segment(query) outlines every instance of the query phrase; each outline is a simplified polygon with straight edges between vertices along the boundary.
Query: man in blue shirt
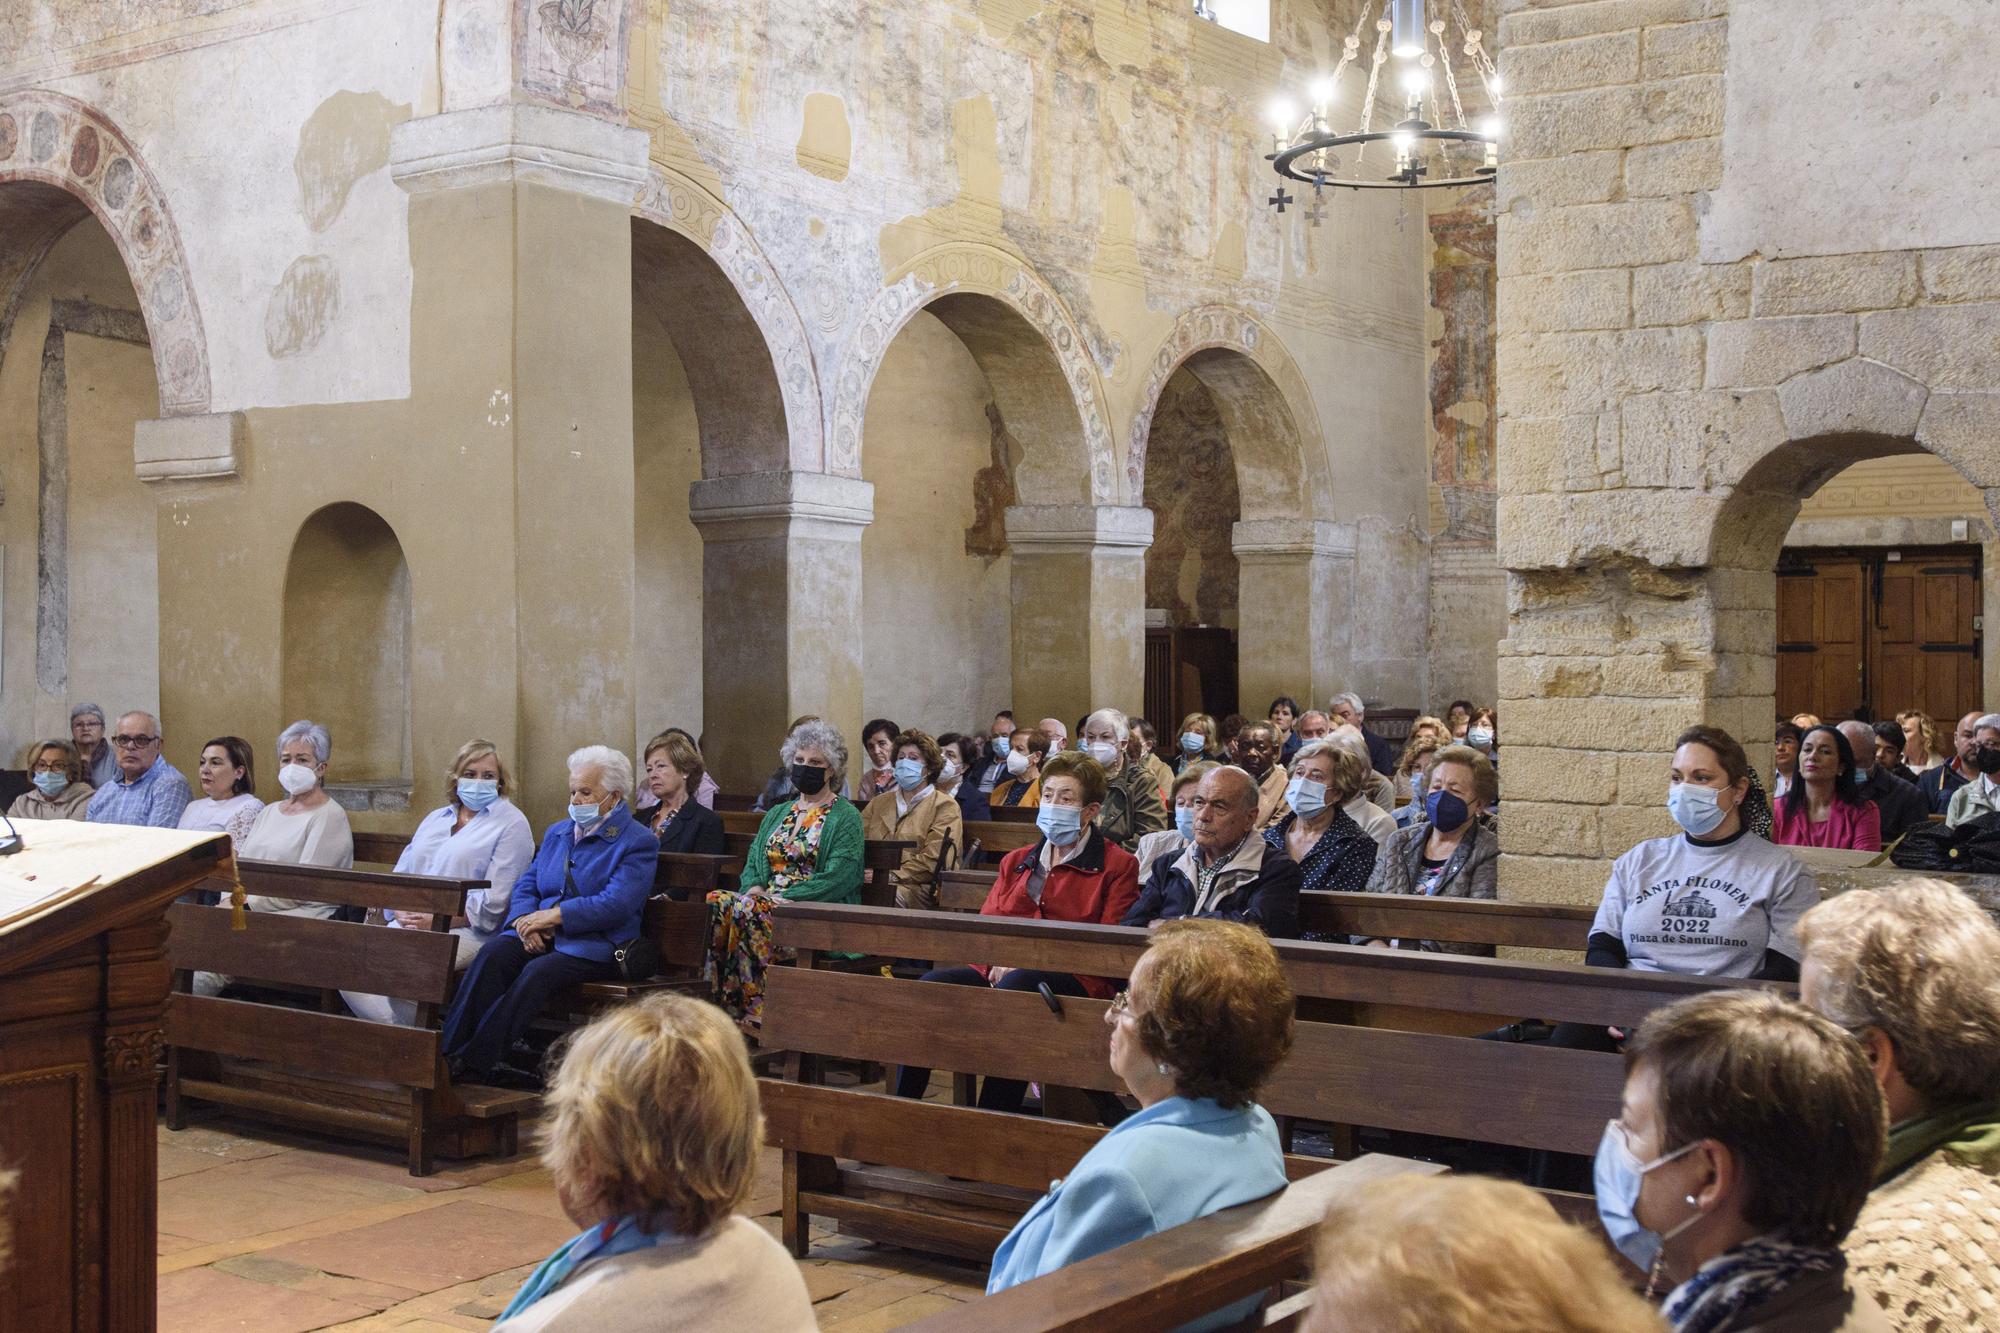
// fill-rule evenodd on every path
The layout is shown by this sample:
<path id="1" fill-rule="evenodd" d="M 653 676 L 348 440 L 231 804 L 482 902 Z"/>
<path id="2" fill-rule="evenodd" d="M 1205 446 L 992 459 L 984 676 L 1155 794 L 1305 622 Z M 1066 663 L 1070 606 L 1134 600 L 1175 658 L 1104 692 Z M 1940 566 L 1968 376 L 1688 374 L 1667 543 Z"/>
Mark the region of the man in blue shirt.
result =
<path id="1" fill-rule="evenodd" d="M 98 788 L 86 806 L 89 822 L 167 828 L 176 828 L 191 795 L 186 778 L 163 759 L 159 721 L 150 713 L 135 711 L 121 715 L 112 742 L 118 765 L 118 779 Z"/>

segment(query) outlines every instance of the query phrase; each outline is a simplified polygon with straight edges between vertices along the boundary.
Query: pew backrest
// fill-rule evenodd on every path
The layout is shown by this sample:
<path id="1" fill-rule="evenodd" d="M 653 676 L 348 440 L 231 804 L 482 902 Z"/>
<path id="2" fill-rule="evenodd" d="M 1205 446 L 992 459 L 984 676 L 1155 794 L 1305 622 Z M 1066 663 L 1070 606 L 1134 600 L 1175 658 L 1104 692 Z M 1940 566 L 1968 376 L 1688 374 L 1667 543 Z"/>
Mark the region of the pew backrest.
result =
<path id="1" fill-rule="evenodd" d="M 489 887 L 488 881 L 365 870 L 347 870 L 240 859 L 235 864 L 246 894 L 309 901 L 365 910 L 422 912 L 447 918 L 462 913 L 467 892 Z M 226 878 L 216 875 L 207 882 L 207 888 L 219 888 L 226 894 L 230 886 Z"/>
<path id="2" fill-rule="evenodd" d="M 355 862 L 394 867 L 411 840 L 409 834 L 357 831 L 352 834 Z"/>
<path id="3" fill-rule="evenodd" d="M 1303 892 L 1299 898 L 1300 929 L 1313 934 L 1425 940 L 1584 952 L 1595 909 L 1563 904 L 1536 904 L 1394 894 Z"/>

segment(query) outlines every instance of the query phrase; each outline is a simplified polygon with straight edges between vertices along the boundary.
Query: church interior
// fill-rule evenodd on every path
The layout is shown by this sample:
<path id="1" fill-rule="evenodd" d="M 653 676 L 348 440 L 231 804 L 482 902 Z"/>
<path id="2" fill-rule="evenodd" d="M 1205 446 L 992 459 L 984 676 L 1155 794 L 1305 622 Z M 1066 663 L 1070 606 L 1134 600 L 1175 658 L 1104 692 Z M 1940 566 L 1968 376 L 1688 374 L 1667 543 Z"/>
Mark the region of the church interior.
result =
<path id="1" fill-rule="evenodd" d="M 0 0 L 0 1330 L 843 1328 L 1938 1332 L 2000 1328 L 2000 656 L 1982 642 L 2000 587 L 2000 39 L 1989 6 L 1953 0 Z"/>

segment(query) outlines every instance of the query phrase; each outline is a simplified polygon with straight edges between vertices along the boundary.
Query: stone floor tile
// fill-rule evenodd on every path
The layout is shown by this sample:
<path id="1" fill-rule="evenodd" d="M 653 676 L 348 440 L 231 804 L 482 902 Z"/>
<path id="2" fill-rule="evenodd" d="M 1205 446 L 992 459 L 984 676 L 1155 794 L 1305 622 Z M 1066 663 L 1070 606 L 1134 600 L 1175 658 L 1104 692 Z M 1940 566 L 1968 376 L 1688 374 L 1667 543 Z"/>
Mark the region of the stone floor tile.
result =
<path id="1" fill-rule="evenodd" d="M 161 1280 L 158 1295 L 159 1314 L 157 1326 L 159 1333 L 224 1333 L 229 1330 L 241 1330 L 245 1333 L 298 1333 L 348 1321 L 371 1312 L 368 1307 L 227 1274 L 210 1267 L 170 1275 Z"/>
<path id="2" fill-rule="evenodd" d="M 156 1255 L 165 1256 L 179 1253 L 195 1247 L 203 1243 L 197 1240 L 175 1235 L 162 1231 L 156 1233 Z"/>
<path id="3" fill-rule="evenodd" d="M 157 1177 L 164 1181 L 215 1167 L 228 1159 L 216 1154 L 199 1151 L 173 1143 L 160 1143 L 157 1148 Z"/>
<path id="4" fill-rule="evenodd" d="M 575 1233 L 572 1225 L 520 1211 L 457 1199 L 435 1208 L 352 1230 L 280 1247 L 270 1252 L 273 1257 L 334 1273 L 363 1278 L 428 1293 L 538 1261 Z"/>
<path id="5" fill-rule="evenodd" d="M 537 1168 L 522 1171 L 466 1189 L 461 1196 L 466 1200 L 530 1213 L 568 1223 L 568 1219 L 555 1192 L 551 1177 L 546 1170 Z"/>
<path id="6" fill-rule="evenodd" d="M 169 1233 L 203 1241 L 226 1241 L 255 1236 L 338 1215 L 359 1206 L 418 1197 L 421 1192 L 399 1185 L 372 1181 L 341 1171 L 311 1168 L 297 1161 L 288 1150 L 265 1156 L 225 1162 L 213 1168 L 174 1179 L 171 1188 L 161 1190 L 158 1226 Z"/>
<path id="7" fill-rule="evenodd" d="M 423 1293 L 359 1277 L 332 1274 L 260 1253 L 253 1253 L 222 1260 L 212 1266 L 217 1270 L 253 1280 L 313 1293 L 378 1311 L 384 1310 Z"/>
<path id="8" fill-rule="evenodd" d="M 819 1321 L 821 1328 L 837 1327 L 851 1333 L 873 1333 L 898 1327 L 952 1309 L 962 1303 L 945 1296 L 933 1293 L 904 1291 L 895 1301 L 870 1310 L 821 1314 Z"/>
<path id="9" fill-rule="evenodd" d="M 287 1151 L 294 1145 L 289 1136 L 275 1129 L 259 1136 L 239 1133 L 226 1125 L 215 1126 L 195 1124 L 181 1131 L 173 1131 L 161 1126 L 158 1131 L 158 1140 L 161 1145 L 202 1153 L 228 1160 L 245 1160 Z"/>

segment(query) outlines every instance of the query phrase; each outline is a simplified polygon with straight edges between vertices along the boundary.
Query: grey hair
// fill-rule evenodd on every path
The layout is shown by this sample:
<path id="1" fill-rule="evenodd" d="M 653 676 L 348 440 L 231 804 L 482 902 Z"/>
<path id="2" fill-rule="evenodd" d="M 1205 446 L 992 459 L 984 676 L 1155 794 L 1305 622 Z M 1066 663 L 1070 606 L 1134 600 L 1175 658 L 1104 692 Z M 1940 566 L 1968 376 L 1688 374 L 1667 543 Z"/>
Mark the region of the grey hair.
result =
<path id="1" fill-rule="evenodd" d="M 1295 726 L 1302 726 L 1307 718 L 1317 717 L 1331 725 L 1332 719 L 1328 713 L 1318 709 L 1309 709 L 1297 718 Z"/>
<path id="2" fill-rule="evenodd" d="M 2000 730 L 2000 713 L 1988 713 L 1978 718 L 1973 727 L 1975 735 L 1979 730 L 1989 728 Z"/>
<path id="3" fill-rule="evenodd" d="M 634 775 L 631 760 L 621 752 L 605 745 L 589 745 L 571 752 L 567 760 L 568 775 L 573 779 L 585 771 L 594 769 L 598 772 L 600 785 L 622 798 L 631 796 L 634 785 Z"/>
<path id="4" fill-rule="evenodd" d="M 72 723 L 80 717 L 91 715 L 96 716 L 101 725 L 107 722 L 107 717 L 102 707 L 95 703 L 79 703 L 73 707 L 70 713 L 70 719 Z"/>
<path id="5" fill-rule="evenodd" d="M 287 727 L 279 734 L 277 744 L 280 755 L 287 744 L 301 740 L 309 741 L 320 764 L 329 763 L 331 749 L 330 734 L 325 726 L 306 720 L 300 720 Z"/>
<path id="6" fill-rule="evenodd" d="M 788 735 L 780 751 L 781 764 L 788 770 L 800 749 L 811 748 L 820 750 L 829 760 L 829 785 L 837 788 L 843 783 L 846 775 L 849 754 L 846 742 L 838 729 L 827 722 L 816 720 L 801 725 Z"/>
<path id="7" fill-rule="evenodd" d="M 1364 702 L 1359 695 L 1351 692 L 1343 692 L 1333 696 L 1328 703 L 1329 710 L 1345 704 L 1355 712 L 1365 715 L 1366 710 Z"/>
<path id="8" fill-rule="evenodd" d="M 1338 745 L 1353 754 L 1372 767 L 1372 760 L 1365 740 L 1357 729 L 1350 724 L 1341 724 L 1324 739 L 1323 743 Z"/>
<path id="9" fill-rule="evenodd" d="M 1126 714 L 1114 708 L 1107 707 L 1094 710 L 1086 720 L 1086 727 L 1093 726 L 1101 721 L 1108 722 L 1114 730 L 1117 739 L 1121 744 L 1129 738 L 1130 730 L 1129 720 Z"/>

